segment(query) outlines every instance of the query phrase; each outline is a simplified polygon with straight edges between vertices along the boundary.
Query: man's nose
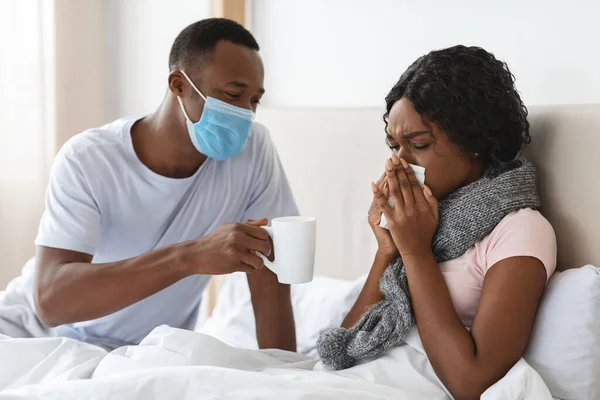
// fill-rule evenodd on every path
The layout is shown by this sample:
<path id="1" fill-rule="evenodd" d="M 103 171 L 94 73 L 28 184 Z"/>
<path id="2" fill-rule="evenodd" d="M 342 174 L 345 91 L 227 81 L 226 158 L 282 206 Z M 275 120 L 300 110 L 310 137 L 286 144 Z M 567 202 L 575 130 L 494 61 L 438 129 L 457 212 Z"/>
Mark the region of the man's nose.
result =
<path id="1" fill-rule="evenodd" d="M 251 101 L 249 101 L 249 102 L 239 106 L 241 107 L 241 108 L 252 111 L 254 113 L 256 113 L 257 105 L 255 104 Z"/>

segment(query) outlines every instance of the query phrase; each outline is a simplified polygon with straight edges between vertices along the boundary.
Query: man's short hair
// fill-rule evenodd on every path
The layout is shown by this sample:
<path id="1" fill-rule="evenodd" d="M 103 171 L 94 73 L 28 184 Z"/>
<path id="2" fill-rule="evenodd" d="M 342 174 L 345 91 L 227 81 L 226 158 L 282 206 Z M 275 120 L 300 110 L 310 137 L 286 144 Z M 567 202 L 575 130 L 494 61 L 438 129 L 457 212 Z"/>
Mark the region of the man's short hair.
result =
<path id="1" fill-rule="evenodd" d="M 219 41 L 226 41 L 258 51 L 259 46 L 252 34 L 241 25 L 234 21 L 223 18 L 211 18 L 198 21 L 186 27 L 176 38 L 171 48 L 169 59 L 169 65 L 170 71 L 189 68 L 195 64 L 205 61 L 202 58 L 210 55 Z"/>

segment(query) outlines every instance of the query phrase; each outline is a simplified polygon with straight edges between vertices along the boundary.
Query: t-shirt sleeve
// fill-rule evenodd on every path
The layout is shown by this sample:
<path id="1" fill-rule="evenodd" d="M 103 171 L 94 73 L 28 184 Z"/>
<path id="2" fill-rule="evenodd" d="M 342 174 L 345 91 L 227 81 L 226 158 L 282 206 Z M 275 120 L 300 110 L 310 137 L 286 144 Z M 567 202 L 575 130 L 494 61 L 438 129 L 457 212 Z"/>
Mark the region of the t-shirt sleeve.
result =
<path id="1" fill-rule="evenodd" d="M 93 255 L 99 239 L 100 227 L 100 212 L 92 194 L 89 183 L 78 161 L 76 153 L 61 150 L 57 155 L 50 173 L 50 178 L 46 193 L 45 210 L 42 216 L 35 242 L 36 245 L 76 251 Z"/>
<path id="2" fill-rule="evenodd" d="M 550 223 L 537 211 L 529 209 L 524 209 L 508 215 L 490 235 L 490 241 L 486 258 L 487 270 L 503 259 L 520 256 L 528 256 L 536 258 L 541 261 L 546 269 L 548 279 L 554 272 L 556 267 L 557 247 L 555 233 Z"/>
<path id="3" fill-rule="evenodd" d="M 265 217 L 270 221 L 274 218 L 285 216 L 298 216 L 299 212 L 282 165 L 277 152 L 271 140 L 266 128 L 262 127 L 263 140 L 260 147 L 260 153 L 254 174 L 256 184 L 250 198 L 249 202 L 243 215 L 243 222 L 249 219 L 256 220 Z"/>

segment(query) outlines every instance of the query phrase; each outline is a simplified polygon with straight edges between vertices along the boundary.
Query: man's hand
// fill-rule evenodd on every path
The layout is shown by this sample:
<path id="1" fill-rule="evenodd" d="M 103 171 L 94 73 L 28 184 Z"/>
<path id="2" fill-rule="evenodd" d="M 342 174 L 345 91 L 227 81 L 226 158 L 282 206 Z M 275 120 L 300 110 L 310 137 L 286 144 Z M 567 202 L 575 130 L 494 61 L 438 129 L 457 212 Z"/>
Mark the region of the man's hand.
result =
<path id="1" fill-rule="evenodd" d="M 253 279 L 261 284 L 275 284 L 279 285 L 278 279 L 276 274 L 268 268 L 261 268 L 254 270 L 251 274 Z M 259 227 L 268 225 L 268 220 L 265 218 L 258 220 L 248 220 L 248 225 Z M 271 251 L 269 255 L 264 255 L 268 260 L 272 262 L 275 260 L 275 253 L 272 239 L 269 235 L 268 240 L 271 247 Z"/>
<path id="2" fill-rule="evenodd" d="M 262 220 L 251 223 L 234 223 L 220 226 L 211 233 L 197 240 L 184 243 L 183 256 L 187 262 L 196 265 L 199 273 L 216 275 L 227 274 L 240 271 L 250 273 L 263 267 L 263 261 L 255 252 L 259 252 L 268 257 L 272 254 L 272 247 L 268 233 L 263 229 L 259 227 L 258 223 L 266 224 L 266 220 Z"/>

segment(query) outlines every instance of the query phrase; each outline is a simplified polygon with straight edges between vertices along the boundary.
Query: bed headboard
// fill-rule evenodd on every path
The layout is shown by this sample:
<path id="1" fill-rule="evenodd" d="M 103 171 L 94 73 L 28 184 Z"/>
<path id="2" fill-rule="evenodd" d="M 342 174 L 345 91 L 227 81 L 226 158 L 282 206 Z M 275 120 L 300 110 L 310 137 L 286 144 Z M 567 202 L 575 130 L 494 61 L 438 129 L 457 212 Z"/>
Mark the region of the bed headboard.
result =
<path id="1" fill-rule="evenodd" d="M 600 114 L 600 105 L 578 105 L 543 107 L 530 107 L 530 114 L 532 141 L 525 154 L 537 165 L 539 176 L 539 186 L 542 199 L 542 212 L 551 222 L 556 232 L 558 244 L 558 268 L 562 270 L 589 264 L 600 265 Z"/>
<path id="2" fill-rule="evenodd" d="M 257 118 L 268 127 L 280 155 L 302 214 L 318 217 L 318 237 L 316 263 L 316 274 L 353 279 L 369 270 L 376 245 L 366 219 L 371 197 L 369 182 L 378 178 L 382 172 L 385 159 L 390 155 L 384 143 L 384 125 L 382 121 L 382 109 L 271 109 L 262 107 Z M 553 225 L 557 234 L 559 269 L 578 267 L 589 262 L 600 266 L 600 109 L 600 105 L 574 105 L 566 106 L 530 107 L 532 143 L 526 153 L 539 168 L 543 212 Z"/>
<path id="3" fill-rule="evenodd" d="M 343 109 L 324 108 L 316 109 L 282 109 L 261 107 L 256 118 L 268 127 L 281 159 L 302 214 L 317 217 L 318 231 L 315 273 L 319 275 L 350 279 L 356 278 L 369 270 L 377 246 L 366 219 L 367 211 L 371 201 L 370 181 L 377 179 L 383 171 L 384 162 L 389 153 L 384 143 L 383 108 Z M 558 268 L 563 270 L 589 264 L 600 265 L 600 104 L 538 107 L 529 107 L 532 142 L 525 153 L 538 167 L 543 213 L 551 222 L 556 232 L 558 243 Z M 213 279 L 203 303 L 207 316 L 214 306 L 223 279 Z"/>

